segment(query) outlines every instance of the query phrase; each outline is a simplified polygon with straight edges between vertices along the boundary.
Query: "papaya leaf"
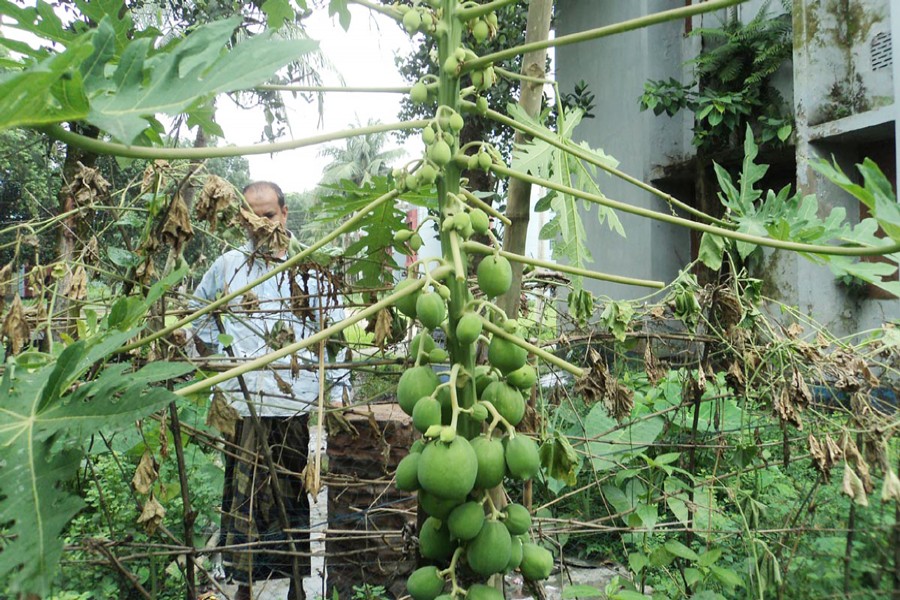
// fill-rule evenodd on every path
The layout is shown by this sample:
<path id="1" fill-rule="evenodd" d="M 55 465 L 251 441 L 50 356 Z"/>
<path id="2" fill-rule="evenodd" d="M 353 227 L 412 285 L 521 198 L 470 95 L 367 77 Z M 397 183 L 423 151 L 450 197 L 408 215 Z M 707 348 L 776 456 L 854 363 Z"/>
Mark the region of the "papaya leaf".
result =
<path id="1" fill-rule="evenodd" d="M 137 332 L 112 331 L 71 345 L 55 360 L 34 371 L 8 366 L 0 383 L 0 394 L 5 400 L 0 414 L 0 463 L 4 464 L 4 475 L 0 481 L 3 514 L 10 517 L 6 532 L 9 541 L 0 555 L 0 578 L 5 578 L 12 592 L 33 593 L 44 598 L 49 592 L 62 551 L 62 530 L 81 507 L 81 501 L 65 489 L 68 481 L 75 476 L 82 456 L 81 441 L 101 427 L 107 434 L 127 427 L 137 420 L 175 400 L 176 396 L 164 388 L 149 385 L 181 375 L 192 369 L 189 365 L 157 362 L 131 374 L 128 363 L 117 363 L 101 371 L 93 380 L 72 386 L 88 372 L 96 362 L 102 361 Z"/>
<path id="2" fill-rule="evenodd" d="M 511 169 L 583 191 L 602 196 L 602 192 L 595 180 L 596 166 L 584 163 L 581 159 L 543 140 L 536 139 L 515 146 Z M 551 219 L 542 229 L 540 238 L 553 240 L 553 259 L 583 268 L 594 261 L 586 243 L 587 236 L 577 199 L 569 194 L 552 193 L 541 204 L 541 209 L 550 208 L 553 212 Z M 600 149 L 593 149 L 584 143 L 579 145 L 571 140 L 575 130 L 582 120 L 584 113 L 581 109 L 561 110 L 557 121 L 558 131 L 549 130 L 538 120 L 530 116 L 518 105 L 510 104 L 507 109 L 510 116 L 518 122 L 541 131 L 557 139 L 562 145 L 577 148 L 589 154 L 599 162 L 615 168 L 619 163 Z M 615 212 L 605 207 L 597 206 L 598 218 L 601 223 L 606 222 L 611 229 L 624 237 L 625 233 Z M 577 276 L 571 279 L 576 292 L 582 289 L 582 278 Z"/>
<path id="3" fill-rule="evenodd" d="M 577 473 L 581 464 L 581 460 L 566 437 L 555 431 L 554 436 L 543 443 L 540 449 L 540 456 L 543 469 L 549 476 L 570 486 L 576 485 Z"/>
<path id="4" fill-rule="evenodd" d="M 329 16 L 338 15 L 339 22 L 344 31 L 348 31 L 351 20 L 351 14 L 348 7 L 348 0 L 330 0 L 328 7 L 328 12 Z"/>

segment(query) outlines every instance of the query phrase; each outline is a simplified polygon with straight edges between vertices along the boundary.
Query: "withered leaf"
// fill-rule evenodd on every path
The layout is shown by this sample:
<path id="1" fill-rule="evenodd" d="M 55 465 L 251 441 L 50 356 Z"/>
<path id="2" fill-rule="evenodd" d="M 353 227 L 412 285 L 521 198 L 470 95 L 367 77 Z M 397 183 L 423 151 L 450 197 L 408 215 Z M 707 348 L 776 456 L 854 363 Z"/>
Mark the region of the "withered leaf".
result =
<path id="1" fill-rule="evenodd" d="M 306 490 L 311 496 L 316 497 L 321 488 L 321 474 L 317 468 L 314 460 L 310 460 L 307 464 L 303 471 L 303 476 L 304 486 Z"/>
<path id="2" fill-rule="evenodd" d="M 169 162 L 161 159 L 156 159 L 144 170 L 141 189 L 141 194 L 151 193 L 155 193 L 166 184 L 165 175 L 166 171 L 170 170 Z"/>
<path id="3" fill-rule="evenodd" d="M 233 186 L 225 180 L 215 175 L 209 175 L 194 205 L 196 216 L 200 219 L 208 222 L 211 231 L 215 231 L 219 218 L 227 220 L 236 207 L 237 197 Z"/>
<path id="4" fill-rule="evenodd" d="M 85 270 L 82 265 L 78 265 L 72 274 L 69 280 L 69 286 L 66 292 L 66 296 L 71 300 L 76 301 L 85 299 L 87 296 L 87 275 Z"/>
<path id="5" fill-rule="evenodd" d="M 157 462 L 149 451 L 145 451 L 142 456 L 133 476 L 132 483 L 134 490 L 141 494 L 149 494 L 153 484 L 159 477 Z"/>
<path id="6" fill-rule="evenodd" d="M 291 384 L 286 381 L 281 377 L 277 371 L 273 369 L 272 371 L 271 371 L 273 375 L 279 390 L 283 394 L 288 395 L 292 395 L 293 391 Z"/>
<path id="7" fill-rule="evenodd" d="M 650 341 L 648 340 L 645 346 L 644 355 L 644 364 L 648 379 L 651 385 L 656 385 L 665 375 L 665 370 L 661 368 L 658 360 L 654 354 L 653 354 Z"/>
<path id="8" fill-rule="evenodd" d="M 12 275 L 12 270 L 13 264 L 10 262 L 1 267 L 0 268 L 0 311 L 2 311 L 5 305 L 5 297 L 9 292 L 14 282 Z"/>
<path id="9" fill-rule="evenodd" d="M 344 415 L 342 411 L 332 411 L 325 412 L 325 426 L 329 436 L 334 436 L 343 433 L 351 434 L 354 438 L 359 438 L 359 431 Z"/>
<path id="10" fill-rule="evenodd" d="M 829 480 L 830 470 L 830 465 L 828 461 L 826 452 L 811 432 L 808 436 L 808 443 L 814 467 L 821 473 L 826 482 Z"/>
<path id="11" fill-rule="evenodd" d="M 30 328 L 24 314 L 22 299 L 17 293 L 2 324 L 2 336 L 9 341 L 11 348 L 13 354 L 18 354 L 23 347 L 30 342 Z"/>
<path id="12" fill-rule="evenodd" d="M 149 498 L 144 504 L 141 514 L 137 519 L 137 523 L 143 525 L 144 529 L 148 535 L 153 535 L 163 520 L 166 514 L 165 508 L 157 501 L 155 497 L 151 494 Z"/>
<path id="13" fill-rule="evenodd" d="M 868 506 L 868 501 L 865 489 L 861 480 L 853 470 L 848 463 L 845 463 L 844 475 L 842 485 L 842 492 L 851 498 L 857 505 L 864 506 Z"/>
<path id="14" fill-rule="evenodd" d="M 252 291 L 248 291 L 241 297 L 240 307 L 242 310 L 254 312 L 260 310 L 260 305 L 258 296 Z"/>
<path id="15" fill-rule="evenodd" d="M 168 246 L 174 249 L 175 253 L 180 253 L 182 248 L 193 236 L 193 229 L 191 224 L 187 206 L 181 194 L 177 192 L 171 201 L 159 235 L 162 241 Z"/>
<path id="16" fill-rule="evenodd" d="M 788 388 L 791 386 L 783 386 L 779 392 L 776 392 L 773 398 L 773 407 L 776 413 L 782 420 L 792 424 L 799 430 L 803 430 L 803 424 L 799 412 L 794 405 L 792 401 L 792 395 Z"/>
<path id="17" fill-rule="evenodd" d="M 589 348 L 587 358 L 589 368 L 586 373 L 576 384 L 575 389 L 576 393 L 581 393 L 590 404 L 602 401 L 608 413 L 616 419 L 621 420 L 629 416 L 633 407 L 633 391 L 621 384 L 611 375 L 601 354 L 595 348 Z"/>
<path id="18" fill-rule="evenodd" d="M 385 341 L 390 339 L 392 332 L 392 325 L 393 321 L 391 313 L 389 309 L 385 308 L 377 313 L 374 332 L 374 344 L 384 351 Z"/>
<path id="19" fill-rule="evenodd" d="M 788 337 L 795 340 L 801 336 L 803 332 L 803 327 L 797 323 L 793 323 L 788 326 L 785 332 Z"/>
<path id="20" fill-rule="evenodd" d="M 100 259 L 99 244 L 96 236 L 92 236 L 88 243 L 84 245 L 80 254 L 79 262 L 90 264 L 97 264 Z"/>
<path id="21" fill-rule="evenodd" d="M 290 237 L 282 224 L 273 220 L 258 216 L 246 207 L 241 207 L 237 217 L 238 221 L 246 230 L 255 252 L 277 256 L 287 251 Z"/>
<path id="22" fill-rule="evenodd" d="M 900 501 L 900 479 L 893 470 L 887 469 L 885 475 L 881 496 L 882 501 L 886 502 L 891 500 Z"/>
<path id="23" fill-rule="evenodd" d="M 76 173 L 73 178 L 64 188 L 64 193 L 72 197 L 76 207 L 92 207 L 99 201 L 107 197 L 110 185 L 102 176 L 97 169 L 87 167 L 78 161 Z"/>
<path id="24" fill-rule="evenodd" d="M 206 424 L 219 430 L 224 436 L 231 437 L 235 436 L 235 424 L 240 420 L 240 416 L 236 409 L 229 404 L 220 390 L 216 390 L 213 395 L 213 398 L 207 415 Z"/>

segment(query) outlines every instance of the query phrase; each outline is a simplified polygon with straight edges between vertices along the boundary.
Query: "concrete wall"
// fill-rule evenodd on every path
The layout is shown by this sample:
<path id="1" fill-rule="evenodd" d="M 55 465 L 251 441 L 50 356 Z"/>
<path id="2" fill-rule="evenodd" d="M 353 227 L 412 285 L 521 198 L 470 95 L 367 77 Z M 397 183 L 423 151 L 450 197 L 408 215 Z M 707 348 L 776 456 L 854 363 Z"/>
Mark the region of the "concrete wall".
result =
<path id="1" fill-rule="evenodd" d="M 895 103 L 900 14 L 891 21 L 890 0 L 794 0 L 793 13 L 795 50 L 793 63 L 777 75 L 774 83 L 795 111 L 797 183 L 802 192 L 818 194 L 823 216 L 835 206 L 844 206 L 852 222 L 859 218 L 859 203 L 816 176 L 809 167 L 809 160 L 834 155 L 850 170 L 869 152 L 886 144 L 896 147 L 897 107 Z M 596 119 L 586 120 L 577 131 L 577 139 L 602 148 L 621 162 L 621 169 L 645 181 L 652 181 L 664 168 L 692 157 L 692 117 L 685 112 L 672 118 L 639 112 L 638 99 L 648 79 L 691 80 L 683 63 L 700 52 L 699 37 L 686 37 L 684 20 L 556 50 L 557 79 L 564 94 L 580 80 L 586 80 L 596 95 Z M 865 294 L 851 293 L 835 280 L 828 268 L 784 252 L 767 252 L 761 270 L 766 279 L 766 292 L 810 315 L 837 333 L 849 333 L 900 317 L 900 301 L 872 299 Z M 627 215 L 619 215 L 629 237 L 624 240 L 595 223 L 592 212 L 584 215 L 597 270 L 671 281 L 690 259 L 690 240 L 686 230 Z M 672 8 L 673 2 L 642 0 L 603 3 L 595 0 L 559 0 L 557 35 L 564 35 Z M 663 212 L 670 210 L 661 201 L 621 181 L 601 175 L 599 183 L 606 196 Z M 871 42 L 875 34 L 894 31 L 894 68 L 872 69 Z M 640 297 L 646 290 L 608 284 L 587 283 L 592 290 L 619 299 Z M 751 0 L 736 9 L 744 21 L 754 18 L 764 1 Z M 693 26 L 718 26 L 725 12 L 694 17 Z M 847 100 L 847 94 L 863 94 L 856 107 Z M 772 15 L 781 9 L 779 2 L 769 4 Z"/>
<path id="2" fill-rule="evenodd" d="M 572 90 L 578 81 L 585 80 L 596 97 L 595 119 L 586 119 L 577 131 L 576 140 L 585 140 L 593 147 L 599 147 L 619 160 L 621 170 L 645 181 L 649 180 L 652 164 L 666 164 L 692 154 L 690 123 L 681 115 L 674 118 L 655 117 L 651 111 L 640 113 L 638 101 L 647 79 L 683 79 L 685 51 L 695 40 L 683 38 L 684 22 L 678 21 L 591 42 L 558 48 L 556 55 L 556 75 L 563 93 Z M 634 277 L 671 281 L 690 259 L 690 241 L 686 230 L 631 215 L 618 214 L 628 236 L 624 240 L 607 228 L 596 224 L 596 213 L 594 208 L 581 212 L 589 234 L 589 246 L 595 260 L 594 269 Z M 608 2 L 561 0 L 557 4 L 558 16 L 557 36 L 613 23 L 673 7 L 671 2 L 647 0 Z M 607 197 L 659 211 L 669 211 L 666 203 L 620 180 L 602 174 L 597 182 Z M 633 298 L 645 295 L 648 290 L 623 285 L 585 282 L 592 291 L 618 298 Z"/>

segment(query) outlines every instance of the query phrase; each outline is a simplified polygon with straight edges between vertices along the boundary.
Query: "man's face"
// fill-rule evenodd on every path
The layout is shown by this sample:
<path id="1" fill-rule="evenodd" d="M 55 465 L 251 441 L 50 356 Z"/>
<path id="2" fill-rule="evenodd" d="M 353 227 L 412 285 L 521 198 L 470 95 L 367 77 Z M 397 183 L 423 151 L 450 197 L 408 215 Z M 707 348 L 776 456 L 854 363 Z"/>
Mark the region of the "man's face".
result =
<path id="1" fill-rule="evenodd" d="M 286 227 L 288 210 L 286 205 L 282 207 L 279 204 L 277 195 L 271 188 L 262 188 L 260 189 L 248 190 L 245 196 L 246 201 L 255 214 L 259 217 L 268 219 Z"/>

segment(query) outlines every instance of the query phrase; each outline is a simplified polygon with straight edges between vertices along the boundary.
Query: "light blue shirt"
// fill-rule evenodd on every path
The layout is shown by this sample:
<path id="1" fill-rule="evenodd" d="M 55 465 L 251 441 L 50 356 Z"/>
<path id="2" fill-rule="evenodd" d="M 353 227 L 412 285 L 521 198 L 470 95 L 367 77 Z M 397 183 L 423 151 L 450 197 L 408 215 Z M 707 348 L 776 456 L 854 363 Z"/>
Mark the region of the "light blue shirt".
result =
<path id="1" fill-rule="evenodd" d="M 255 287 L 252 291 L 255 297 L 247 295 L 233 299 L 229 304 L 230 312 L 221 313 L 222 324 L 226 334 L 232 338 L 231 346 L 236 359 L 249 359 L 270 353 L 296 341 L 302 340 L 318 332 L 320 317 L 324 317 L 326 327 L 343 319 L 343 310 L 334 298 L 320 297 L 318 275 L 315 271 L 296 274 L 296 289 L 301 295 L 292 302 L 290 279 L 292 269 L 287 269 Z M 295 378 L 291 373 L 291 357 L 285 357 L 264 368 L 243 375 L 258 417 L 286 417 L 309 412 L 318 402 L 318 370 L 301 369 Z M 195 292 L 196 299 L 207 302 L 248 284 L 272 270 L 272 263 L 251 255 L 251 246 L 247 244 L 239 249 L 229 251 L 218 258 L 204 275 Z M 195 335 L 212 350 L 222 352 L 218 329 L 210 313 L 195 320 Z M 349 391 L 349 371 L 344 369 L 326 369 L 326 394 L 330 400 L 341 399 L 345 388 Z M 250 414 L 237 377 L 218 386 L 242 417 Z M 318 345 L 294 353 L 295 360 L 302 365 L 318 365 Z M 291 310 L 303 305 L 304 310 Z"/>

